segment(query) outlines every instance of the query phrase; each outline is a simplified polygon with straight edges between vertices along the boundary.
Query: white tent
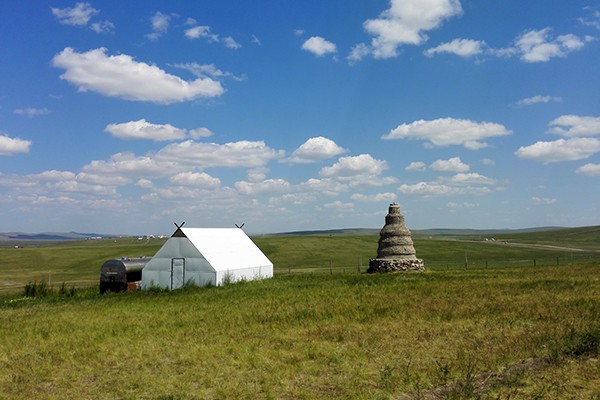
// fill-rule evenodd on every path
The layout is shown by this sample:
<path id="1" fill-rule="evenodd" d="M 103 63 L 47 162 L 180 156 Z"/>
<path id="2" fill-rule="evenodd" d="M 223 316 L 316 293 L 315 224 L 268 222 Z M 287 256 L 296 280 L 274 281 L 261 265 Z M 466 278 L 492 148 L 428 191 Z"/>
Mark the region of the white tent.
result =
<path id="1" fill-rule="evenodd" d="M 242 229 L 234 228 L 183 228 L 179 227 L 148 263 L 142 271 L 142 288 L 146 289 L 155 286 L 171 289 L 180 288 L 188 283 L 200 286 L 211 285 L 219 286 L 226 282 L 267 278 L 273 277 L 273 264 L 245 233 Z"/>

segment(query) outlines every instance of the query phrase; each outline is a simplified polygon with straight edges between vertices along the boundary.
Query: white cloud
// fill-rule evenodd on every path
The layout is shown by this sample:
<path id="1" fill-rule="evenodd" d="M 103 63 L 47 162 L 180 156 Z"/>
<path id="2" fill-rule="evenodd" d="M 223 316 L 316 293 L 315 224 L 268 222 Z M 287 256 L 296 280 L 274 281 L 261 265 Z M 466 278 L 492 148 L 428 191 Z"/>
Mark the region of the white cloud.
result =
<path id="1" fill-rule="evenodd" d="M 193 165 L 199 168 L 220 167 L 245 167 L 252 168 L 266 165 L 269 161 L 283 158 L 284 152 L 275 150 L 270 148 L 262 141 L 241 141 L 223 144 L 209 143 L 202 143 L 189 140 L 183 142 L 170 144 L 159 151 L 156 156 L 156 159 L 162 162 L 171 162 L 179 164 L 186 163 Z"/>
<path id="2" fill-rule="evenodd" d="M 495 180 L 479 174 L 477 173 L 459 173 L 446 180 L 450 184 L 454 186 L 475 185 L 490 185 L 495 184 Z"/>
<path id="3" fill-rule="evenodd" d="M 289 163 L 295 163 L 299 164 L 304 163 L 311 163 L 337 156 L 347 151 L 339 146 L 333 141 L 324 137 L 320 136 L 309 139 L 293 152 L 289 159 Z"/>
<path id="4" fill-rule="evenodd" d="M 388 202 L 390 203 L 395 201 L 397 197 L 396 193 L 387 192 L 385 193 L 379 193 L 372 195 L 367 195 L 360 193 L 356 193 L 351 195 L 350 197 L 352 200 L 364 202 L 375 202 L 379 203 Z"/>
<path id="5" fill-rule="evenodd" d="M 339 200 L 337 200 L 332 202 L 324 204 L 324 208 L 336 209 L 339 211 L 346 210 L 350 210 L 354 208 L 354 204 L 349 202 L 345 203 Z"/>
<path id="6" fill-rule="evenodd" d="M 522 99 L 517 102 L 517 104 L 522 106 L 526 106 L 543 103 L 558 102 L 562 102 L 562 97 L 537 95 L 532 97 Z"/>
<path id="7" fill-rule="evenodd" d="M 74 180 L 76 176 L 73 172 L 67 171 L 49 170 L 38 174 L 30 175 L 28 176 L 33 179 L 38 180 L 45 182 L 53 182 L 69 180 Z"/>
<path id="8" fill-rule="evenodd" d="M 193 129 L 188 131 L 189 136 L 192 138 L 200 138 L 209 137 L 213 135 L 214 133 L 210 130 L 208 128 L 202 127 L 200 128 Z"/>
<path id="9" fill-rule="evenodd" d="M 444 43 L 436 47 L 428 49 L 424 53 L 426 56 L 431 57 L 436 54 L 443 53 L 453 54 L 467 58 L 482 54 L 487 46 L 485 41 L 481 41 L 468 39 L 455 39 L 450 42 Z"/>
<path id="10" fill-rule="evenodd" d="M 593 138 L 576 138 L 572 139 L 561 139 L 556 141 L 550 142 L 539 141 L 532 145 L 520 147 L 515 153 L 519 158 L 533 160 L 542 162 L 546 164 L 555 162 L 579 160 L 587 158 L 600 151 L 600 140 Z"/>
<path id="11" fill-rule="evenodd" d="M 456 188 L 447 185 L 436 183 L 419 182 L 411 185 L 407 184 L 403 184 L 399 187 L 399 191 L 404 194 L 411 195 L 435 196 L 439 196 L 454 195 L 459 194 L 460 191 Z"/>
<path id="12" fill-rule="evenodd" d="M 248 179 L 252 182 L 257 182 L 265 180 L 268 172 L 269 172 L 269 169 L 265 167 L 254 167 L 256 168 L 252 168 L 247 171 L 247 175 Z"/>
<path id="13" fill-rule="evenodd" d="M 143 119 L 117 124 L 109 124 L 105 129 L 106 132 L 111 133 L 112 136 L 122 139 L 147 139 L 157 141 L 179 140 L 185 138 L 186 134 L 185 130 L 179 129 L 169 124 L 159 125 L 150 123 Z"/>
<path id="14" fill-rule="evenodd" d="M 345 192 L 350 188 L 346 183 L 340 182 L 334 179 L 329 178 L 323 179 L 310 178 L 306 181 L 298 185 L 298 190 L 309 192 L 316 193 L 328 196 L 336 196 L 340 193 Z"/>
<path id="15" fill-rule="evenodd" d="M 8 136 L 4 135 L 0 135 L 0 155 L 10 155 L 18 153 L 28 153 L 32 142 L 30 141 L 17 138 L 12 138 Z"/>
<path id="16" fill-rule="evenodd" d="M 426 169 L 427 168 L 425 163 L 423 162 L 411 162 L 405 169 L 405 170 L 410 171 L 425 171 Z"/>
<path id="17" fill-rule="evenodd" d="M 132 153 L 116 153 L 107 160 L 93 160 L 82 168 L 82 171 L 90 174 L 116 176 L 140 178 L 164 177 L 183 170 L 186 167 L 174 162 L 169 162 L 156 160 L 153 156 L 137 156 Z"/>
<path id="18" fill-rule="evenodd" d="M 198 39 L 206 39 L 210 43 L 222 43 L 225 47 L 236 50 L 243 46 L 235 40 L 232 36 L 229 36 L 221 38 L 220 35 L 211 32 L 211 27 L 204 25 L 199 25 L 186 29 L 184 33 L 185 37 L 191 40 Z"/>
<path id="19" fill-rule="evenodd" d="M 15 114 L 30 117 L 45 115 L 49 114 L 51 112 L 46 108 L 24 108 L 22 109 L 15 109 L 14 112 Z"/>
<path id="20" fill-rule="evenodd" d="M 462 9 L 459 0 L 391 0 L 390 8 L 381 13 L 379 18 L 365 21 L 363 27 L 368 33 L 374 36 L 371 43 L 373 57 L 378 58 L 389 58 L 397 56 L 398 47 L 405 44 L 420 45 L 428 39 L 425 32 L 436 28 L 446 19 L 462 14 Z"/>
<path id="21" fill-rule="evenodd" d="M 78 2 L 75 7 L 57 8 L 51 8 L 51 11 L 61 24 L 71 25 L 76 26 L 82 26 L 87 24 L 93 15 L 98 14 L 99 10 L 94 9 L 89 3 L 83 2 Z"/>
<path id="22" fill-rule="evenodd" d="M 207 38 L 211 41 L 218 41 L 218 36 L 210 33 L 210 26 L 195 26 L 186 30 L 185 30 L 184 34 L 188 39 L 192 39 Z"/>
<path id="23" fill-rule="evenodd" d="M 437 160 L 430 165 L 430 168 L 435 171 L 454 172 L 464 172 L 469 171 L 470 168 L 469 165 L 465 164 L 461 161 L 460 157 L 454 157 L 447 160 Z"/>
<path id="24" fill-rule="evenodd" d="M 224 38 L 223 37 L 222 41 L 225 46 L 225 47 L 236 50 L 242 47 L 242 45 L 237 42 L 236 42 L 234 38 L 230 36 L 228 36 Z"/>
<path id="25" fill-rule="evenodd" d="M 600 11 L 598 10 L 593 10 L 595 11 L 591 12 L 589 17 L 583 17 L 579 19 L 579 22 L 587 26 L 595 27 L 596 29 L 600 29 Z"/>
<path id="26" fill-rule="evenodd" d="M 248 182 L 242 181 L 236 182 L 234 186 L 241 194 L 250 196 L 258 194 L 273 193 L 289 192 L 291 187 L 290 183 L 285 180 L 281 179 L 268 179 L 261 182 Z"/>
<path id="27" fill-rule="evenodd" d="M 564 115 L 555 119 L 549 123 L 550 128 L 547 132 L 567 137 L 572 137 L 591 136 L 600 135 L 600 117 L 581 116 L 573 115 Z"/>
<path id="28" fill-rule="evenodd" d="M 388 169 L 387 162 L 375 159 L 368 154 L 362 154 L 358 156 L 341 157 L 335 164 L 330 167 L 321 168 L 320 175 L 326 177 L 337 177 L 335 178 L 351 177 L 361 175 L 367 175 L 376 176 L 381 174 L 384 170 Z"/>
<path id="29" fill-rule="evenodd" d="M 546 28 L 539 30 L 531 30 L 520 35 L 515 41 L 516 47 L 520 53 L 522 60 L 529 63 L 542 62 L 546 62 L 555 57 L 564 57 L 571 52 L 579 50 L 585 46 L 585 42 L 578 37 L 572 34 L 561 35 L 554 38 L 551 37 L 551 28 Z"/>
<path id="30" fill-rule="evenodd" d="M 371 53 L 371 49 L 365 44 L 361 43 L 356 45 L 351 49 L 350 53 L 347 57 L 347 59 L 351 65 L 361 60 L 365 57 Z"/>
<path id="31" fill-rule="evenodd" d="M 212 188 L 219 187 L 221 183 L 220 179 L 213 177 L 206 173 L 202 172 L 191 172 L 182 172 L 171 177 L 170 182 L 177 185 L 186 186 L 198 187 L 205 188 Z"/>
<path id="32" fill-rule="evenodd" d="M 209 78 L 200 78 L 190 82 L 170 74 L 155 66 L 136 61 L 128 55 L 107 56 L 104 48 L 95 49 L 84 53 L 78 53 L 71 48 L 65 48 L 62 52 L 56 55 L 52 61 L 53 66 L 65 69 L 65 73 L 60 77 L 78 87 L 79 91 L 83 92 L 91 90 L 107 96 L 123 98 L 127 100 L 151 102 L 165 104 L 192 100 L 201 97 L 213 97 L 221 95 L 224 90 L 219 82 Z"/>
<path id="33" fill-rule="evenodd" d="M 337 51 L 335 43 L 330 42 L 323 38 L 318 36 L 314 36 L 306 40 L 302 45 L 302 49 L 310 52 L 318 56 L 322 56 L 326 54 L 333 53 Z"/>
<path id="34" fill-rule="evenodd" d="M 588 163 L 578 168 L 576 171 L 577 174 L 592 176 L 600 176 L 600 164 L 598 164 Z"/>
<path id="35" fill-rule="evenodd" d="M 459 209 L 469 209 L 476 208 L 480 206 L 480 204 L 476 202 L 465 202 L 461 203 L 453 202 L 448 202 L 447 204 L 447 208 L 454 210 Z"/>
<path id="36" fill-rule="evenodd" d="M 494 160 L 487 158 L 485 158 L 481 160 L 481 163 L 486 166 L 494 166 L 496 164 Z"/>
<path id="37" fill-rule="evenodd" d="M 151 24 L 153 32 L 145 36 L 151 40 L 156 40 L 165 34 L 168 30 L 170 23 L 171 17 L 160 12 L 156 12 L 150 19 Z"/>
<path id="38" fill-rule="evenodd" d="M 102 21 L 90 24 L 90 29 L 99 34 L 106 33 L 110 33 L 114 32 L 115 27 L 113 23 L 111 21 L 105 20 L 106 21 Z"/>
<path id="39" fill-rule="evenodd" d="M 549 205 L 556 204 L 557 202 L 557 200 L 553 198 L 546 198 L 532 197 L 531 200 L 532 204 L 537 205 Z"/>
<path id="40" fill-rule="evenodd" d="M 392 130 L 389 134 L 382 137 L 384 139 L 415 139 L 428 141 L 430 145 L 434 146 L 443 147 L 451 145 L 461 145 L 470 150 L 477 150 L 488 146 L 482 139 L 500 136 L 510 135 L 512 132 L 500 124 L 485 122 L 477 122 L 468 120 L 449 118 L 444 118 L 429 121 L 423 120 L 415 121 L 409 124 L 403 124 Z"/>
<path id="41" fill-rule="evenodd" d="M 212 64 L 185 63 L 187 64 L 175 64 L 174 66 L 188 71 L 198 77 L 203 78 L 213 78 L 217 79 L 224 78 L 231 78 L 237 81 L 241 81 L 246 79 L 246 76 L 237 76 L 231 73 L 222 71 L 216 67 Z"/>

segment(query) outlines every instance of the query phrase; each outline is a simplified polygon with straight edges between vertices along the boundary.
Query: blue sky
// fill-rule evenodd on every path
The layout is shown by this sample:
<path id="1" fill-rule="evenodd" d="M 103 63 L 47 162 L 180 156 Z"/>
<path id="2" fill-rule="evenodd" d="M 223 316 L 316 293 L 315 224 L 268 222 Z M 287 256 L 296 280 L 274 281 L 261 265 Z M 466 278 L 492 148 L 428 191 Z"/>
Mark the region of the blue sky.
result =
<path id="1" fill-rule="evenodd" d="M 517 228 L 539 226 L 600 225 L 600 5 L 593 0 L 521 1 L 514 0 L 224 1 L 150 1 L 32 2 L 9 0 L 0 5 L 0 231 L 69 231 L 136 234 L 172 232 L 174 222 L 200 227 L 229 227 L 243 222 L 248 233 L 382 226 L 389 202 L 399 202 L 409 228 Z"/>

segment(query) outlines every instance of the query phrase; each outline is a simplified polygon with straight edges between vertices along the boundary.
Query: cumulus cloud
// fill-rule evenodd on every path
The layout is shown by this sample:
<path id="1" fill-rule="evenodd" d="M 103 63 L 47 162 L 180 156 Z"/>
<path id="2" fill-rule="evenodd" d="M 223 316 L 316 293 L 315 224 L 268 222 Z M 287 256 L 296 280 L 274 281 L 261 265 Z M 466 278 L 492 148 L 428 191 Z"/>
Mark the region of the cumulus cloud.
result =
<path id="1" fill-rule="evenodd" d="M 346 150 L 338 145 L 333 141 L 320 135 L 319 137 L 310 138 L 292 153 L 288 161 L 295 164 L 310 163 L 316 162 L 336 156 L 346 152 Z"/>
<path id="2" fill-rule="evenodd" d="M 517 102 L 518 105 L 522 106 L 526 106 L 543 103 L 558 102 L 562 102 L 562 97 L 537 95 L 532 97 L 522 99 Z"/>
<path id="3" fill-rule="evenodd" d="M 600 151 L 600 140 L 593 138 L 574 138 L 572 139 L 562 139 L 550 142 L 543 141 L 539 141 L 532 145 L 520 147 L 515 153 L 519 158 L 543 162 L 545 164 L 564 161 L 571 161 L 585 159 Z"/>
<path id="4" fill-rule="evenodd" d="M 419 45 L 425 42 L 428 38 L 425 32 L 435 29 L 445 20 L 462 14 L 462 9 L 459 0 L 391 0 L 390 8 L 382 12 L 378 18 L 365 21 L 363 27 L 368 33 L 374 36 L 371 43 L 371 52 L 375 58 L 389 58 L 397 56 L 399 46 L 408 44 L 413 45 Z"/>
<path id="5" fill-rule="evenodd" d="M 423 162 L 411 162 L 405 169 L 405 170 L 410 171 L 425 171 L 426 169 L 427 168 L 425 163 Z"/>
<path id="6" fill-rule="evenodd" d="M 193 129 L 188 131 L 189 136 L 192 138 L 200 138 L 209 137 L 213 135 L 214 133 L 210 130 L 208 128 L 202 127 L 200 128 Z"/>
<path id="7" fill-rule="evenodd" d="M 548 132 L 566 137 L 576 137 L 600 135 L 600 117 L 569 115 L 564 115 L 555 119 L 549 123 L 550 128 L 549 128 Z"/>
<path id="8" fill-rule="evenodd" d="M 577 174 L 592 176 L 600 176 L 600 164 L 598 164 L 588 163 L 578 168 L 576 171 Z"/>
<path id="9" fill-rule="evenodd" d="M 209 78 L 200 78 L 193 81 L 186 81 L 176 76 L 167 73 L 156 66 L 136 61 L 129 55 L 108 56 L 105 48 L 98 48 L 81 54 L 68 47 L 52 59 L 53 66 L 66 70 L 60 77 L 78 87 L 79 91 L 83 92 L 91 90 L 107 96 L 121 98 L 134 101 L 144 101 L 165 104 L 192 100 L 202 97 L 214 97 L 219 96 L 225 91 L 219 82 Z"/>
<path id="10" fill-rule="evenodd" d="M 140 120 L 117 124 L 109 124 L 105 129 L 106 132 L 111 133 L 112 136 L 122 139 L 147 139 L 156 141 L 179 140 L 185 138 L 186 134 L 186 131 L 175 127 L 169 124 L 160 125 L 147 122 L 144 118 Z"/>
<path id="11" fill-rule="evenodd" d="M 458 189 L 447 185 L 436 183 L 420 182 L 415 184 L 403 184 L 399 187 L 399 191 L 404 194 L 411 195 L 436 196 L 440 196 L 455 195 L 461 193 Z"/>
<path id="12" fill-rule="evenodd" d="M 58 19 L 59 23 L 69 25 L 78 26 L 82 26 L 87 24 L 93 15 L 98 14 L 99 10 L 94 9 L 89 3 L 85 2 L 78 2 L 74 7 L 58 8 L 51 8 L 53 15 Z"/>
<path id="13" fill-rule="evenodd" d="M 454 157 L 447 160 L 437 160 L 430 165 L 430 168 L 435 171 L 454 172 L 464 172 L 469 171 L 470 168 L 469 165 L 465 164 L 461 161 L 460 157 Z"/>
<path id="14" fill-rule="evenodd" d="M 206 188 L 214 188 L 218 187 L 222 184 L 219 178 L 213 177 L 208 174 L 204 172 L 182 172 L 175 175 L 170 178 L 170 182 L 176 185 L 197 187 Z"/>
<path id="15" fill-rule="evenodd" d="M 564 57 L 571 52 L 582 49 L 585 45 L 585 41 L 575 35 L 571 34 L 560 35 L 554 38 L 551 34 L 552 28 L 545 28 L 540 30 L 533 30 L 525 32 L 518 37 L 515 42 L 516 48 L 521 56 L 522 60 L 529 63 L 542 62 L 546 62 L 555 57 Z"/>
<path id="16" fill-rule="evenodd" d="M 20 153 L 28 153 L 32 142 L 30 141 L 17 138 L 12 138 L 8 136 L 4 135 L 0 135 L 0 155 L 10 155 Z"/>
<path id="17" fill-rule="evenodd" d="M 387 164 L 385 161 L 374 159 L 370 154 L 362 154 L 358 156 L 343 157 L 330 167 L 321 168 L 320 175 L 326 177 L 350 177 L 360 175 L 379 175 L 388 168 Z"/>
<path id="18" fill-rule="evenodd" d="M 364 202 L 373 202 L 382 203 L 386 202 L 390 203 L 395 201 L 397 197 L 396 193 L 387 192 L 385 193 L 379 193 L 371 195 L 367 195 L 360 193 L 356 193 L 351 195 L 350 197 L 352 200 Z"/>
<path id="19" fill-rule="evenodd" d="M 93 160 L 82 168 L 82 171 L 91 174 L 110 176 L 118 176 L 136 178 L 147 178 L 164 177 L 180 171 L 185 170 L 185 166 L 175 162 L 169 162 L 162 160 L 158 160 L 151 155 L 139 156 L 129 152 L 117 153 L 113 155 L 107 160 Z"/>
<path id="20" fill-rule="evenodd" d="M 236 182 L 234 186 L 241 194 L 250 196 L 259 194 L 284 193 L 288 193 L 291 187 L 290 183 L 283 179 L 267 179 L 260 182 L 252 182 L 240 181 Z"/>
<path id="21" fill-rule="evenodd" d="M 429 49 L 424 52 L 425 56 L 431 57 L 436 54 L 444 53 L 453 54 L 466 58 L 467 58 L 483 54 L 485 49 L 487 46 L 485 41 L 481 41 L 468 39 L 455 39 L 450 42 L 444 43 L 438 46 Z"/>
<path id="22" fill-rule="evenodd" d="M 183 142 L 170 144 L 159 151 L 156 156 L 157 160 L 170 162 L 183 163 L 190 163 L 198 168 L 219 167 L 246 167 L 251 168 L 263 166 L 270 161 L 282 158 L 285 152 L 269 148 L 263 141 L 241 141 L 222 144 L 210 143 L 202 143 L 189 140 Z"/>
<path id="23" fill-rule="evenodd" d="M 432 146 L 443 147 L 451 145 L 461 145 L 470 150 L 476 150 L 489 146 L 483 139 L 500 136 L 510 135 L 511 131 L 507 129 L 501 124 L 485 122 L 477 122 L 469 120 L 449 118 L 443 118 L 434 120 L 418 120 L 408 124 L 403 124 L 390 131 L 390 133 L 381 137 L 384 139 L 412 139 L 425 140 Z"/>
<path id="24" fill-rule="evenodd" d="M 320 57 L 326 54 L 335 53 L 337 50 L 335 44 L 319 36 L 313 36 L 305 41 L 302 45 L 301 48 L 314 54 Z"/>

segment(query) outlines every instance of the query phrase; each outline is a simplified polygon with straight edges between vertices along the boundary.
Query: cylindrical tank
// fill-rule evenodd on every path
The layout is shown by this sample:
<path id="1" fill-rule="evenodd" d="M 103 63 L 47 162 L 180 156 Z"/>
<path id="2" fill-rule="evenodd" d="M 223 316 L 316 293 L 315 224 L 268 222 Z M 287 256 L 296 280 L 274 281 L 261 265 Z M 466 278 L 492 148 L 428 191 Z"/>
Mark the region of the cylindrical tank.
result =
<path id="1" fill-rule="evenodd" d="M 105 293 L 107 291 L 119 292 L 126 291 L 128 287 L 128 283 L 135 282 L 141 282 L 142 270 L 151 259 L 151 257 L 140 257 L 138 258 L 125 258 L 108 260 L 101 266 L 100 281 L 100 294 Z"/>

